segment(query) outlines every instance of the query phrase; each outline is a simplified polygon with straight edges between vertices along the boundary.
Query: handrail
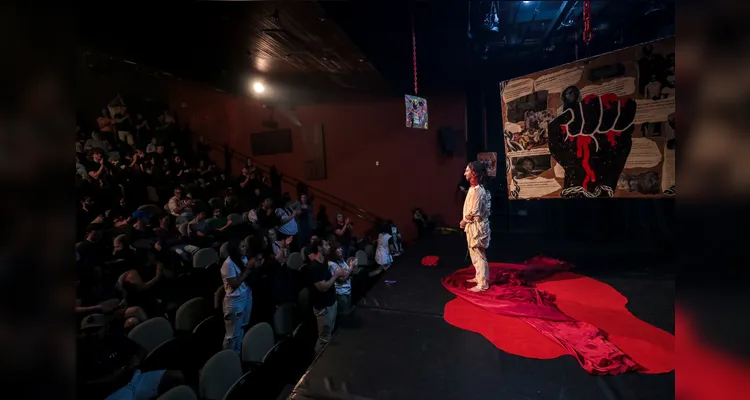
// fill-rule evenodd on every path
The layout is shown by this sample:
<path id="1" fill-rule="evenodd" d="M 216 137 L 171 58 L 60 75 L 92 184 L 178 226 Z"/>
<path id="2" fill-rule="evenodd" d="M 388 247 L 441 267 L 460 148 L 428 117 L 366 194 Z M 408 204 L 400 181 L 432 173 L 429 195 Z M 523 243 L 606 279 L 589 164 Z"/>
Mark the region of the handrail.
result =
<path id="1" fill-rule="evenodd" d="M 385 219 L 374 214 L 325 191 L 310 185 L 306 182 L 282 172 L 278 171 L 282 176 L 282 181 L 294 186 L 303 183 L 315 198 L 322 196 L 324 201 L 336 206 L 345 211 L 352 212 L 358 217 L 369 222 L 374 223 L 381 221 L 385 221 Z M 248 156 L 243 153 L 230 148 L 231 155 L 244 163 L 246 159 L 250 158 L 254 165 L 266 173 L 270 173 L 271 166 L 263 163 L 257 160 L 253 157 Z M 204 141 L 211 149 L 223 152 L 228 145 L 203 136 Z"/>

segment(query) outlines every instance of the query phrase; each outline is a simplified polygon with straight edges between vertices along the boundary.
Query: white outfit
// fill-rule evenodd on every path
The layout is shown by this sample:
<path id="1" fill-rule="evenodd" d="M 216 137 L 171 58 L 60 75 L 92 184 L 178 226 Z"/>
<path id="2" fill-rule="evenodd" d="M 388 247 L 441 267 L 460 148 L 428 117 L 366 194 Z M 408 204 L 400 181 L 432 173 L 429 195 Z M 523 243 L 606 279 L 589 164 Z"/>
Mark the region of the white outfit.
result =
<path id="1" fill-rule="evenodd" d="M 391 264 L 393 261 L 389 246 L 389 240 L 391 239 L 391 235 L 387 233 L 380 233 L 378 237 L 376 250 L 375 255 L 375 260 L 377 264 L 383 266 Z"/>
<path id="2" fill-rule="evenodd" d="M 491 195 L 480 185 L 476 185 L 469 188 L 464 204 L 463 211 L 463 216 L 473 216 L 473 220 L 467 222 L 464 230 L 466 234 L 469 251 L 473 265 L 476 271 L 475 278 L 477 282 L 477 287 L 481 289 L 487 289 L 489 286 L 489 269 L 485 251 L 489 247 L 491 232 L 489 219 L 491 212 Z"/>
<path id="3" fill-rule="evenodd" d="M 249 324 L 250 317 L 252 306 L 252 296 L 251 289 L 244 281 L 238 288 L 234 289 L 228 284 L 228 278 L 234 278 L 242 274 L 241 268 L 234 263 L 231 258 L 227 258 L 221 266 L 221 275 L 225 291 L 225 295 L 223 303 L 223 308 L 225 327 L 226 332 L 223 345 L 225 349 L 233 350 L 240 355 L 243 336 L 243 327 Z M 245 265 L 248 261 L 246 257 L 243 257 L 242 261 Z"/>

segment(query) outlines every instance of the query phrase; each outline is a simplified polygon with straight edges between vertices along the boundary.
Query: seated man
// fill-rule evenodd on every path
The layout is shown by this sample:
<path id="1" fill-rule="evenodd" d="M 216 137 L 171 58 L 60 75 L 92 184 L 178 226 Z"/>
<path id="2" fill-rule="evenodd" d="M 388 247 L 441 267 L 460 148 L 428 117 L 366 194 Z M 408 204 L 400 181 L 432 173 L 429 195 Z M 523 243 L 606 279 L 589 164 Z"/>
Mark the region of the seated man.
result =
<path id="1" fill-rule="evenodd" d="M 179 224 L 190 220 L 193 216 L 193 203 L 191 199 L 183 199 L 183 192 L 182 188 L 178 187 L 174 191 L 174 196 L 169 200 L 168 205 L 169 213 L 178 218 L 175 223 Z"/>
<path id="2" fill-rule="evenodd" d="M 154 229 L 157 239 L 154 249 L 158 252 L 169 251 L 177 255 L 184 261 L 189 261 L 192 257 L 200 248 L 183 242 L 182 236 L 177 232 L 170 228 L 171 216 L 164 213 L 159 219 L 159 227 Z"/>
<path id="3" fill-rule="evenodd" d="M 217 239 L 215 236 L 223 232 L 230 227 L 232 223 L 230 219 L 227 221 L 224 227 L 217 229 L 212 229 L 207 220 L 205 211 L 200 210 L 195 216 L 195 219 L 188 224 L 188 235 L 199 247 L 211 247 Z"/>

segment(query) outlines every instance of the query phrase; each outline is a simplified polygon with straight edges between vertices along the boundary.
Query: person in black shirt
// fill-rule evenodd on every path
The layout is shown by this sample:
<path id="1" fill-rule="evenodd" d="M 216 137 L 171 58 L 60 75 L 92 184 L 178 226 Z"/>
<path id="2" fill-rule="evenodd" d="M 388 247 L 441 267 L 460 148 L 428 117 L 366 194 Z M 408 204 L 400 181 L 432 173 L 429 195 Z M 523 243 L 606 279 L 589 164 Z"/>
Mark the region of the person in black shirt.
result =
<path id="1" fill-rule="evenodd" d="M 310 292 L 310 299 L 317 320 L 318 332 L 318 339 L 315 348 L 316 354 L 320 354 L 330 340 L 334 329 L 337 313 L 337 308 L 335 287 L 335 283 L 337 279 L 346 275 L 348 272 L 342 269 L 338 269 L 332 274 L 325 263 L 324 254 L 324 248 L 326 245 L 322 240 L 316 240 L 307 247 L 308 264 L 304 271 Z"/>

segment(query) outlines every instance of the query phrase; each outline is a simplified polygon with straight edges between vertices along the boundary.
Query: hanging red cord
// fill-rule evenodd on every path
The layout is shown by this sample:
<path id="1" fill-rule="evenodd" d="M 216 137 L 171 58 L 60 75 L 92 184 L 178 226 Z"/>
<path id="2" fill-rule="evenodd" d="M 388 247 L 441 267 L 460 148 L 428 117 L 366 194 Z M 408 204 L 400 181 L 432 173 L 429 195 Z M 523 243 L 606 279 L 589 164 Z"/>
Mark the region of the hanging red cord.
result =
<path id="1" fill-rule="evenodd" d="M 412 38 L 413 62 L 413 67 L 414 89 L 414 94 L 417 95 L 418 93 L 418 79 L 417 64 L 416 41 L 415 28 L 414 13 L 412 12 L 411 20 Z"/>
<path id="2" fill-rule="evenodd" d="M 590 22 L 591 18 L 591 0 L 584 0 L 583 5 L 583 20 L 584 24 L 583 37 L 584 42 L 588 45 L 591 40 L 593 36 L 593 32 L 592 31 Z"/>

